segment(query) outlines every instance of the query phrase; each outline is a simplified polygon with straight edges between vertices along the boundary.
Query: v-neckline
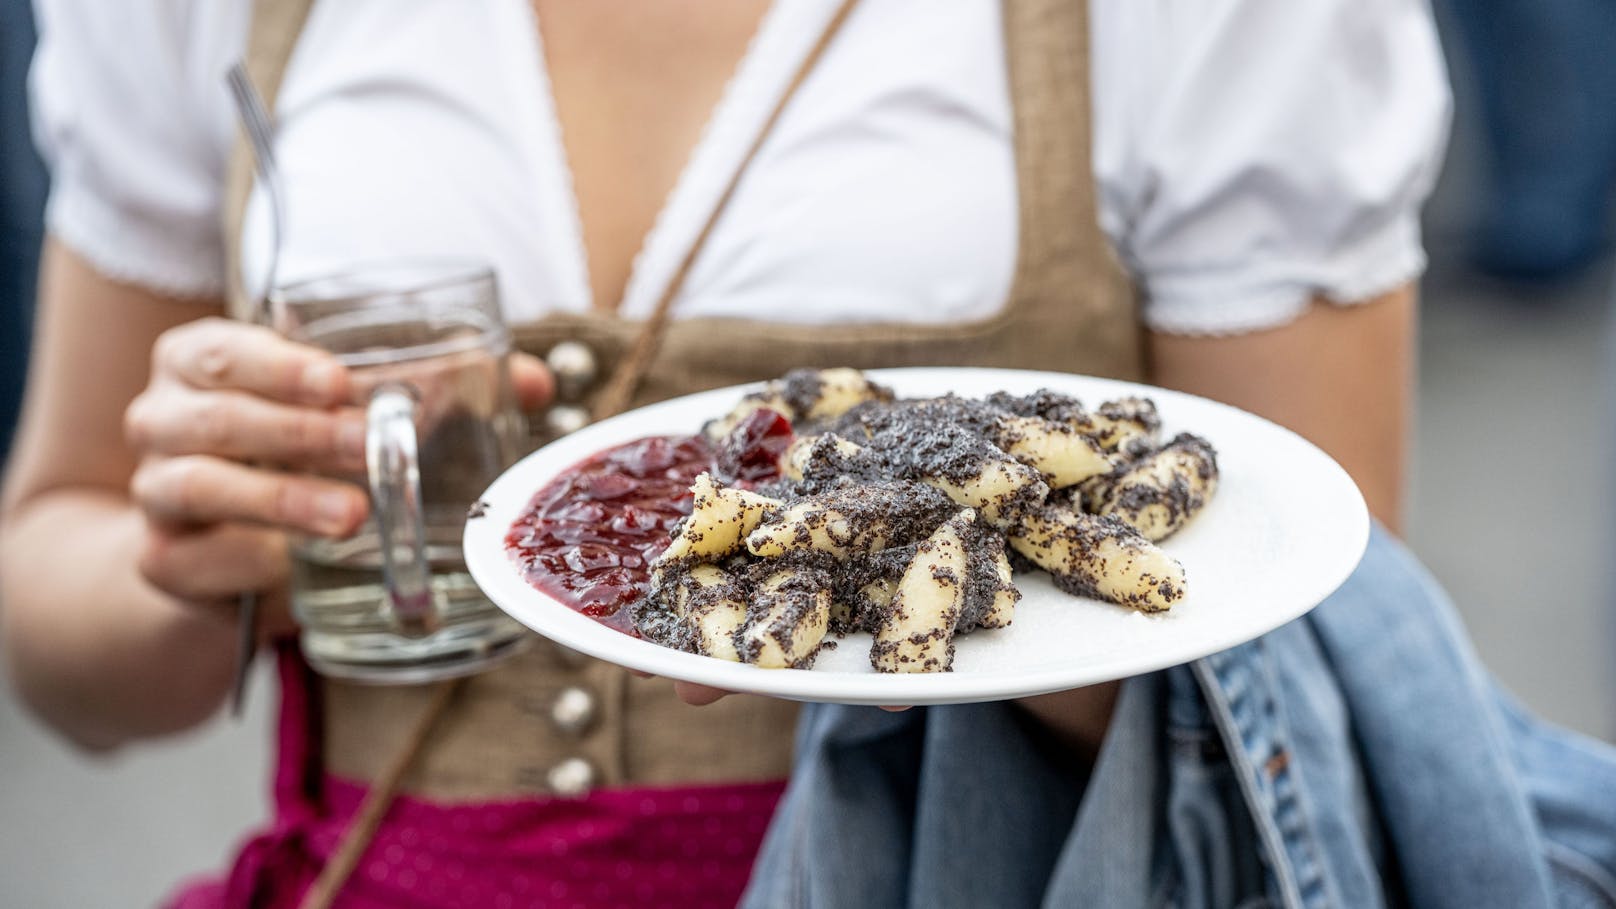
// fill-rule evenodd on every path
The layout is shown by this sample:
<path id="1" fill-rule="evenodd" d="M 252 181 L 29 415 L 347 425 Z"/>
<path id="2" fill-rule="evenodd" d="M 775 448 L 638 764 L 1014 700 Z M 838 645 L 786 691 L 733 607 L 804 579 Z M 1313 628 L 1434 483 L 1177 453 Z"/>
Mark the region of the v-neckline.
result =
<path id="1" fill-rule="evenodd" d="M 589 259 L 583 236 L 581 213 L 563 138 L 538 19 L 529 0 L 513 0 L 521 39 L 506 42 L 517 66 L 511 76 L 529 88 L 516 96 L 532 102 L 511 114 L 520 123 L 525 155 L 537 169 L 535 183 L 541 224 L 556 235 L 558 278 L 569 299 L 551 302 L 562 310 L 606 312 L 630 319 L 648 318 L 698 234 L 705 220 L 800 63 L 835 12 L 834 0 L 775 0 L 766 11 L 633 258 L 619 307 L 597 307 L 589 277 Z"/>

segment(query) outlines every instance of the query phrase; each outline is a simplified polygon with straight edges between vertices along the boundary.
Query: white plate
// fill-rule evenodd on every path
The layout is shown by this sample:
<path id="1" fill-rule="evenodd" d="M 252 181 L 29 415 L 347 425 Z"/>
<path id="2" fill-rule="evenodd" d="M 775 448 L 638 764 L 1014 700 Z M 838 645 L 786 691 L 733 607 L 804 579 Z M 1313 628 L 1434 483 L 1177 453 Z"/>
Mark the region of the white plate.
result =
<path id="1" fill-rule="evenodd" d="M 1000 390 L 1019 394 L 1046 387 L 1078 396 L 1091 405 L 1125 395 L 1150 395 L 1163 415 L 1165 437 L 1190 430 L 1216 446 L 1221 472 L 1220 489 L 1201 515 L 1162 546 L 1186 567 L 1188 594 L 1167 613 L 1154 616 L 1061 593 L 1042 572 L 1017 575 L 1023 596 L 1010 628 L 976 631 L 958 638 L 954 671 L 932 674 L 878 674 L 868 665 L 869 634 L 851 635 L 820 655 L 811 670 L 770 670 L 672 650 L 608 628 L 529 586 L 505 551 L 504 536 L 536 491 L 564 469 L 603 449 L 643 436 L 695 433 L 704 421 L 727 412 L 749 387 L 718 390 L 659 403 L 595 424 L 546 446 L 508 469 L 483 495 L 487 513 L 467 523 L 463 546 L 471 574 L 493 602 L 525 626 L 573 650 L 654 675 L 797 700 L 868 704 L 932 704 L 995 700 L 1068 689 L 1181 664 L 1246 642 L 1301 616 L 1335 590 L 1356 566 L 1367 544 L 1370 520 L 1357 487 L 1333 460 L 1295 434 L 1243 411 L 1190 395 L 1106 379 L 1029 371 L 950 368 L 876 370 L 870 374 L 904 396 L 928 396 L 950 391 L 972 398 Z"/>

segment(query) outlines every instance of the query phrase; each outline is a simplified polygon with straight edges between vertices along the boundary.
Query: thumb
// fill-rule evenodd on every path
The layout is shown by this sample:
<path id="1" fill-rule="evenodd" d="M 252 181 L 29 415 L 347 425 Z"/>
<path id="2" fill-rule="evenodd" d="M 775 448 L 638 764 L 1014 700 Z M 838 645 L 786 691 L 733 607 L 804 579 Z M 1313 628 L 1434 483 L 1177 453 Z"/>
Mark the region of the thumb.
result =
<path id="1" fill-rule="evenodd" d="M 677 696 L 687 704 L 693 706 L 705 706 L 721 699 L 731 693 L 725 690 L 704 685 L 681 681 L 676 681 L 674 685 Z"/>
<path id="2" fill-rule="evenodd" d="M 549 370 L 540 359 L 524 353 L 515 353 L 511 355 L 510 365 L 511 379 L 518 403 L 522 410 L 531 412 L 541 409 L 551 401 L 554 395 L 554 380 Z"/>

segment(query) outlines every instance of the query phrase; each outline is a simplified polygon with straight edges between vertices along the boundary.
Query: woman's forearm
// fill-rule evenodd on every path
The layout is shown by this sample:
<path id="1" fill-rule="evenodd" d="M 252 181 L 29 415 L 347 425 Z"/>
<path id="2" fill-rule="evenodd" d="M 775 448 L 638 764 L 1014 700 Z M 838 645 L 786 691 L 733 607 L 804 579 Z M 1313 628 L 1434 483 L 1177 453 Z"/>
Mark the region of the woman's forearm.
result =
<path id="1" fill-rule="evenodd" d="M 134 739 L 181 731 L 214 713 L 229 689 L 234 659 L 234 633 L 227 614 L 190 607 L 154 590 L 141 578 L 136 565 L 146 532 L 142 518 L 125 500 L 105 492 L 65 489 L 45 493 L 10 510 L 0 525 L 0 645 L 5 647 L 5 662 L 21 696 L 40 717 L 84 748 L 108 749 Z"/>
<path id="2" fill-rule="evenodd" d="M 1232 337 L 1182 337 L 1160 334 L 1150 335 L 1154 382 L 1227 402 L 1273 419 L 1311 440 L 1338 460 L 1360 486 L 1371 513 L 1395 531 L 1400 525 L 1407 430 L 1414 384 L 1415 290 L 1411 284 L 1371 301 L 1343 308 L 1319 300 L 1298 321 L 1275 329 Z M 1097 748 L 1108 723 L 1115 694 L 1115 684 L 1020 700 L 1018 705 L 1067 746 L 1080 752 Z M 1226 488 L 1218 494 L 1237 497 L 1240 491 Z"/>
<path id="3" fill-rule="evenodd" d="M 1416 342 L 1417 290 L 1407 284 L 1374 299 L 1345 307 L 1317 300 L 1304 316 L 1287 325 L 1249 334 L 1226 337 L 1189 337 L 1151 334 L 1152 382 L 1218 400 L 1262 415 L 1304 436 L 1337 460 L 1357 482 L 1372 514 L 1395 532 L 1401 528 L 1409 431 L 1416 378 Z"/>

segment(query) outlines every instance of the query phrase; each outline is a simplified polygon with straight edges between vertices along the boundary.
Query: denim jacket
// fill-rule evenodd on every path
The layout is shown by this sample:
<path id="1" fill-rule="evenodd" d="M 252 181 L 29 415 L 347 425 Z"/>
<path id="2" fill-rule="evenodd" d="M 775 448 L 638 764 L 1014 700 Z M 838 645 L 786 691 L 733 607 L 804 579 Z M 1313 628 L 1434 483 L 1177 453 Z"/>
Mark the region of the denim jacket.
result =
<path id="1" fill-rule="evenodd" d="M 1172 906 L 1183 907 L 1616 907 L 1616 749 L 1547 726 L 1527 716 L 1493 684 L 1478 663 L 1444 594 L 1406 550 L 1377 527 L 1361 565 L 1342 588 L 1309 615 L 1250 643 L 1184 666 L 1127 681 L 1091 776 L 1039 741 L 1039 732 L 1006 704 L 964 705 L 890 714 L 866 708 L 816 704 L 806 710 L 799 732 L 796 773 L 763 848 L 745 904 L 754 907 L 901 907 Z"/>

